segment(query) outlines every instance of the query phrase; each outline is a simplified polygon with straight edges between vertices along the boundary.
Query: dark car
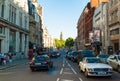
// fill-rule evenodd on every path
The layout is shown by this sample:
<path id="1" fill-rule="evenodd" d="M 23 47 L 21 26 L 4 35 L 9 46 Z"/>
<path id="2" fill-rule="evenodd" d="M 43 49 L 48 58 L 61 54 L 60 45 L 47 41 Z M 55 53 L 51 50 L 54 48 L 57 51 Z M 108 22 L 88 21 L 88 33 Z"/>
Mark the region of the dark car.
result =
<path id="1" fill-rule="evenodd" d="M 54 51 L 50 53 L 50 57 L 59 57 L 60 55 L 61 54 L 57 51 Z"/>
<path id="2" fill-rule="evenodd" d="M 91 50 L 79 50 L 78 52 L 78 56 L 76 57 L 77 61 L 78 64 L 80 61 L 83 61 L 81 60 L 85 57 L 94 57 L 95 56 L 93 51 Z"/>
<path id="3" fill-rule="evenodd" d="M 29 62 L 30 68 L 33 72 L 35 70 L 46 69 L 48 70 L 53 67 L 53 63 L 48 55 L 39 55 L 35 57 Z"/>
<path id="4" fill-rule="evenodd" d="M 73 50 L 71 59 L 74 63 L 75 62 L 77 61 L 78 51 L 74 51 Z"/>
<path id="5" fill-rule="evenodd" d="M 68 52 L 68 54 L 66 55 L 66 59 L 67 57 L 70 61 L 71 60 L 73 52 L 72 51 Z"/>

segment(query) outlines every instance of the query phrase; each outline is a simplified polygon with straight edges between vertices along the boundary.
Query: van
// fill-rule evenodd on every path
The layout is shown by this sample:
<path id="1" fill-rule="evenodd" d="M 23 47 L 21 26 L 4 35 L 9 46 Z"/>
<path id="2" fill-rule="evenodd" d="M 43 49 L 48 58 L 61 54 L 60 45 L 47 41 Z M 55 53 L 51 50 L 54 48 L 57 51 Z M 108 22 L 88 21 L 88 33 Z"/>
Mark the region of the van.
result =
<path id="1" fill-rule="evenodd" d="M 81 60 L 82 61 L 83 58 L 86 57 L 94 57 L 95 55 L 94 56 L 94 51 L 90 50 L 80 50 L 79 49 L 77 58 L 77 62 L 78 64 Z"/>

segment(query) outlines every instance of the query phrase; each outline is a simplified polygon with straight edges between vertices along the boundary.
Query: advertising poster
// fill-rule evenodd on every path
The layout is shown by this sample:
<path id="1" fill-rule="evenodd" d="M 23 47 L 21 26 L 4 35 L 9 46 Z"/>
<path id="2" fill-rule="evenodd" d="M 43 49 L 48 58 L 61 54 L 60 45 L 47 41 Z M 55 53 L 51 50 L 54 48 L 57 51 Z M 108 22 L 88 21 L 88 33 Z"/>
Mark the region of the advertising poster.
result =
<path id="1" fill-rule="evenodd" d="M 100 41 L 100 30 L 94 30 L 94 38 L 96 41 Z"/>

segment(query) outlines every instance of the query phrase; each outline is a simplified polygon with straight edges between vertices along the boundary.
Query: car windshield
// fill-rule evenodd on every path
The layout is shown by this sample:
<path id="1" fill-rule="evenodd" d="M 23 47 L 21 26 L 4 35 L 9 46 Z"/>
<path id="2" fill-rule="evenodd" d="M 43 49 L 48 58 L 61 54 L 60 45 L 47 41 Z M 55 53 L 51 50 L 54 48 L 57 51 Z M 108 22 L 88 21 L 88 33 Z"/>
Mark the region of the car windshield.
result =
<path id="1" fill-rule="evenodd" d="M 84 57 L 89 57 L 87 56 L 92 57 L 94 56 L 94 55 L 93 51 L 88 50 L 84 50 L 83 52 L 82 50 L 82 53 Z"/>
<path id="2" fill-rule="evenodd" d="M 39 62 L 37 61 L 42 62 L 46 60 L 46 58 L 44 57 L 35 57 L 35 62 Z"/>
<path id="3" fill-rule="evenodd" d="M 72 55 L 72 52 L 69 52 L 68 55 Z"/>
<path id="4" fill-rule="evenodd" d="M 100 54 L 99 57 L 103 58 L 107 58 L 107 55 L 103 54 Z"/>
<path id="5" fill-rule="evenodd" d="M 73 52 L 73 55 L 76 56 L 78 55 L 78 52 Z"/>
<path id="6" fill-rule="evenodd" d="M 119 61 L 120 59 L 120 54 L 118 57 Z"/>
<path id="7" fill-rule="evenodd" d="M 99 63 L 99 59 L 95 58 L 90 58 L 92 59 L 86 59 L 86 62 L 89 63 Z"/>

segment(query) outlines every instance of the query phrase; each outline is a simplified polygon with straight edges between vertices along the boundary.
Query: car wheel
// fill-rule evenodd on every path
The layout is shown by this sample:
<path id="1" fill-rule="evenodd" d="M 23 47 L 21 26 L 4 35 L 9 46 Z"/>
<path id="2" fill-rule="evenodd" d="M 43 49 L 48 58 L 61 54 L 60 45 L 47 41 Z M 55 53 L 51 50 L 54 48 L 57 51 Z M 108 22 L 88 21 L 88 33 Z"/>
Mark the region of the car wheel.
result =
<path id="1" fill-rule="evenodd" d="M 50 70 L 50 65 L 48 65 L 47 70 Z"/>
<path id="2" fill-rule="evenodd" d="M 85 69 L 85 76 L 88 77 L 88 73 Z"/>
<path id="3" fill-rule="evenodd" d="M 79 68 L 80 72 L 83 72 L 81 69 L 80 65 Z"/>
<path id="4" fill-rule="evenodd" d="M 34 70 L 32 67 L 31 69 L 32 73 Z"/>
<path id="5" fill-rule="evenodd" d="M 120 74 L 120 67 L 119 65 L 117 69 L 118 71 Z"/>
<path id="6" fill-rule="evenodd" d="M 50 68 L 53 68 L 53 62 L 50 66 Z"/>

